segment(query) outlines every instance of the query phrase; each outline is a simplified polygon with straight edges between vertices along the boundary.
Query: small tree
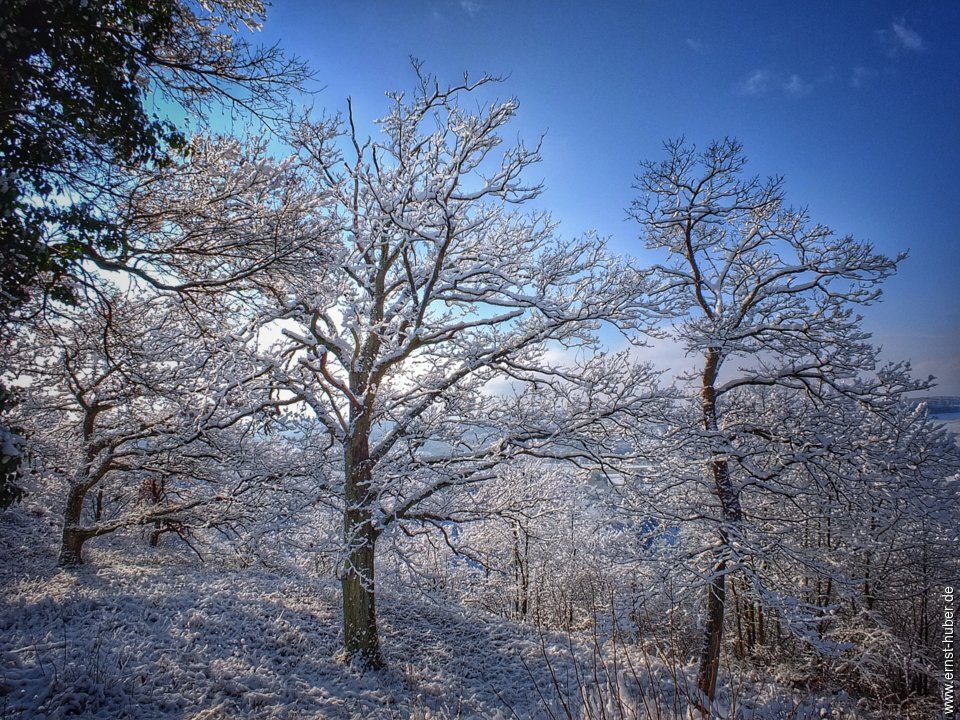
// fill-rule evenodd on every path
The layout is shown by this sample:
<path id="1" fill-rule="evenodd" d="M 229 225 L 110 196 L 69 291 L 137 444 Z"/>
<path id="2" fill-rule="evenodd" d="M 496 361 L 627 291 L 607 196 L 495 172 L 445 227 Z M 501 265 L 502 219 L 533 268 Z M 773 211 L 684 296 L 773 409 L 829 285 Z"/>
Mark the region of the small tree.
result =
<path id="1" fill-rule="evenodd" d="M 507 209 L 535 197 L 541 188 L 522 181 L 521 173 L 538 160 L 538 148 L 515 146 L 498 153 L 500 133 L 518 109 L 515 99 L 492 104 L 470 113 L 460 106 L 461 97 L 491 83 L 491 77 L 445 89 L 424 75 L 411 99 L 396 93 L 377 140 L 363 140 L 350 113 L 346 130 L 339 121 L 302 125 L 297 139 L 304 162 L 317 173 L 319 190 L 328 200 L 328 261 L 320 267 L 303 266 L 302 273 L 277 286 L 274 294 L 283 304 L 270 317 L 283 331 L 277 380 L 311 409 L 342 449 L 345 563 L 342 574 L 346 654 L 370 667 L 383 664 L 376 624 L 375 558 L 378 538 L 389 528 L 412 523 L 440 524 L 452 516 L 441 491 L 488 480 L 501 462 L 520 453 L 545 453 L 549 443 L 568 456 L 589 457 L 586 440 L 592 432 L 599 441 L 621 416 L 639 412 L 650 393 L 650 372 L 619 358 L 598 358 L 577 370 L 547 361 L 547 348 L 595 348 L 593 330 L 606 320 L 626 328 L 638 325 L 642 278 L 604 255 L 601 243 L 588 239 L 564 245 L 554 240 L 549 219 L 542 215 L 525 216 Z M 489 383 L 501 380 L 509 391 L 497 395 Z M 345 139 L 349 160 L 340 150 Z"/>
<path id="2" fill-rule="evenodd" d="M 255 476 L 269 478 L 272 470 L 236 467 L 244 453 L 225 449 L 239 437 L 231 426 L 278 402 L 256 378 L 268 374 L 270 365 L 252 365 L 243 346 L 257 342 L 247 324 L 271 275 L 292 271 L 291 258 L 319 263 L 312 251 L 319 200 L 305 184 L 294 159 L 276 161 L 267 154 L 264 141 L 201 136 L 192 139 L 187 157 L 162 167 L 134 167 L 125 176 L 126 195 L 114 199 L 113 218 L 126 237 L 122 249 L 109 258 L 90 247 L 87 255 L 103 270 L 123 270 L 128 287 L 120 291 L 112 281 L 118 276 L 95 271 L 89 274 L 87 308 L 30 303 L 33 320 L 19 324 L 8 369 L 30 379 L 22 405 L 7 413 L 11 423 L 29 430 L 30 446 L 47 468 L 57 455 L 60 476 L 70 468 L 70 497 L 65 527 L 63 563 L 79 563 L 84 540 L 145 519 L 129 512 L 115 522 L 85 525 L 80 521 L 90 489 L 97 488 L 97 498 L 115 481 L 123 489 L 160 481 L 167 502 L 157 504 L 148 514 L 174 520 L 173 506 L 182 507 L 197 500 L 196 485 L 181 493 L 175 476 L 206 478 L 208 488 L 231 475 L 243 487 Z M 204 442 L 217 441 L 222 447 L 206 449 L 209 462 L 199 469 L 193 461 Z M 63 438 L 62 446 L 49 442 L 52 433 Z M 152 493 L 141 494 L 145 503 Z"/>
<path id="3" fill-rule="evenodd" d="M 90 539 L 132 526 L 185 521 L 218 505 L 230 515 L 230 505 L 257 487 L 255 466 L 238 470 L 231 458 L 240 455 L 238 425 L 246 423 L 271 402 L 266 392 L 257 393 L 254 380 L 265 371 L 241 364 L 242 355 L 204 348 L 205 336 L 166 298 L 127 299 L 117 294 L 77 311 L 34 323 L 14 347 L 12 370 L 29 391 L 14 409 L 14 419 L 28 431 L 32 456 L 46 482 L 67 486 L 59 564 L 63 566 L 81 565 L 83 546 Z M 163 496 L 143 497 L 142 487 L 159 479 L 165 485 Z"/>
<path id="4" fill-rule="evenodd" d="M 628 525 L 621 516 L 610 512 L 611 500 L 616 497 L 616 488 L 599 475 L 571 465 L 537 458 L 511 463 L 499 469 L 497 478 L 474 492 L 474 512 L 462 511 L 456 516 L 461 522 L 454 537 L 446 537 L 450 554 L 460 554 L 470 561 L 455 563 L 462 584 L 461 599 L 520 622 L 532 622 L 549 630 L 568 629 L 592 622 L 609 607 L 612 592 L 620 593 L 627 585 L 617 567 L 629 567 L 623 560 L 624 527 Z M 463 499 L 458 504 L 466 509 L 469 505 Z"/>
<path id="5" fill-rule="evenodd" d="M 746 161 L 739 143 L 730 139 L 714 143 L 701 152 L 679 140 L 666 144 L 667 160 L 645 163 L 636 187 L 643 194 L 631 206 L 630 215 L 643 225 L 647 248 L 667 252 L 667 261 L 652 268 L 657 285 L 651 296 L 675 321 L 668 334 L 689 353 L 702 357 L 702 366 L 689 378 L 694 423 L 677 431 L 678 444 L 703 463 L 704 474 L 677 471 L 696 484 L 698 497 L 713 502 L 692 515 L 709 514 L 715 539 L 708 547 L 706 611 L 697 684 L 709 702 L 714 698 L 725 612 L 727 574 L 743 568 L 749 549 L 749 510 L 744 508 L 745 489 L 757 490 L 749 453 L 738 453 L 736 433 L 756 439 L 772 437 L 769 417 L 751 427 L 738 411 L 753 388 L 779 388 L 805 403 L 828 403 L 832 394 L 870 401 L 872 387 L 859 382 L 859 374 L 874 367 L 875 353 L 851 308 L 874 301 L 879 295 L 878 284 L 895 271 L 897 262 L 848 237 L 837 237 L 823 225 L 811 225 L 805 212 L 786 208 L 781 177 L 762 181 L 743 175 Z"/>

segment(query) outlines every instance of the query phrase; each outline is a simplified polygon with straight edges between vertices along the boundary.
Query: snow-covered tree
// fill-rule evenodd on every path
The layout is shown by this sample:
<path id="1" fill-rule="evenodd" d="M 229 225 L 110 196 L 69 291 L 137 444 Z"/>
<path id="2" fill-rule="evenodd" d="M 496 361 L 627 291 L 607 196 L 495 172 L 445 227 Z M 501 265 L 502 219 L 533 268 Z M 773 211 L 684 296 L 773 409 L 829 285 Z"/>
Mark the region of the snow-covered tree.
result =
<path id="1" fill-rule="evenodd" d="M 365 141 L 352 118 L 300 125 L 297 136 L 302 161 L 316 172 L 318 190 L 327 199 L 328 249 L 322 266 L 303 265 L 272 292 L 281 303 L 270 319 L 283 337 L 271 354 L 283 360 L 274 374 L 284 388 L 310 408 L 342 450 L 345 561 L 342 576 L 346 653 L 352 659 L 372 667 L 383 663 L 376 624 L 374 569 L 378 537 L 397 526 L 438 525 L 456 516 L 442 492 L 494 478 L 498 464 L 518 454 L 556 454 L 588 461 L 598 453 L 611 450 L 629 415 L 641 413 L 651 392 L 651 373 L 622 356 L 597 355 L 576 365 L 566 359 L 576 347 L 596 352 L 594 332 L 605 321 L 629 330 L 642 324 L 643 277 L 609 256 L 593 237 L 561 244 L 548 217 L 509 209 L 536 196 L 541 189 L 522 180 L 523 171 L 538 160 L 539 147 L 501 147 L 500 133 L 517 111 L 517 101 L 494 102 L 469 112 L 461 104 L 467 95 L 489 85 L 490 77 L 444 89 L 423 75 L 412 97 L 394 93 L 390 113 L 379 121 L 380 135 Z"/>
<path id="2" fill-rule="evenodd" d="M 829 580 L 825 572 L 807 582 L 808 592 L 827 618 L 820 629 L 828 639 L 851 645 L 838 670 L 851 673 L 851 681 L 875 693 L 894 694 L 901 698 L 928 692 L 937 673 L 936 627 L 940 616 L 935 596 L 960 573 L 955 547 L 960 498 L 957 480 L 960 469 L 960 450 L 954 438 L 922 409 L 902 398 L 902 390 L 911 386 L 903 367 L 884 368 L 878 386 L 892 399 L 881 412 L 867 411 L 858 404 L 837 402 L 831 411 L 836 423 L 847 429 L 846 452 L 839 461 L 816 468 L 818 484 L 831 492 L 823 493 L 816 532 L 810 532 L 811 545 L 818 546 L 823 562 L 844 575 L 839 582 Z"/>
<path id="3" fill-rule="evenodd" d="M 256 390 L 253 381 L 265 372 L 245 362 L 241 353 L 223 350 L 189 319 L 175 301 L 165 297 L 129 298 L 119 294 L 104 296 L 84 309 L 47 315 L 20 335 L 12 353 L 14 382 L 25 388 L 23 400 L 14 407 L 14 419 L 30 440 L 31 461 L 46 481 L 66 490 L 60 565 L 80 565 L 85 541 L 130 526 L 154 524 L 155 531 L 174 528 L 199 508 L 219 504 L 222 519 L 231 515 L 228 506 L 245 493 L 256 492 L 255 483 L 266 475 L 239 446 L 256 441 L 238 429 L 271 403 L 268 393 Z"/>
<path id="4" fill-rule="evenodd" d="M 692 456 L 696 464 L 678 463 L 672 472 L 689 483 L 693 504 L 688 516 L 709 521 L 713 538 L 702 549 L 707 590 L 698 686 L 708 700 L 714 697 L 726 605 L 726 575 L 747 568 L 755 549 L 750 534 L 751 502 L 763 492 L 790 492 L 780 466 L 807 461 L 810 448 L 795 448 L 787 459 L 765 457 L 773 464 L 760 468 L 753 462 L 756 443 L 763 453 L 789 420 L 792 407 L 784 404 L 785 414 L 750 414 L 755 388 L 775 388 L 800 402 L 826 405 L 847 396 L 869 403 L 876 388 L 860 381 L 860 374 L 875 367 L 875 353 L 853 309 L 878 298 L 878 284 L 894 272 L 897 262 L 848 237 L 839 237 L 822 225 L 810 223 L 806 213 L 786 207 L 781 178 L 764 181 L 744 175 L 746 161 L 739 143 L 730 139 L 712 144 L 700 152 L 681 141 L 667 143 L 667 160 L 645 163 L 636 188 L 643 194 L 631 205 L 630 214 L 643 225 L 647 248 L 667 253 L 667 261 L 652 268 L 657 285 L 651 296 L 674 321 L 667 334 L 688 353 L 702 357 L 701 367 L 688 378 L 691 403 L 676 427 L 674 460 Z M 829 443 L 817 453 L 831 453 Z"/>
<path id="5" fill-rule="evenodd" d="M 290 258 L 295 254 L 300 261 L 309 253 L 316 235 L 314 211 L 321 199 L 310 191 L 294 159 L 276 160 L 269 155 L 266 138 L 244 139 L 209 135 L 196 137 L 189 143 L 189 151 L 176 161 L 159 165 L 137 166 L 115 176 L 117 193 L 110 198 L 112 223 L 122 230 L 123 241 L 109 251 L 93 246 L 86 248 L 84 303 L 89 302 L 94 325 L 124 295 L 148 307 L 159 301 L 159 294 L 177 295 L 186 301 L 174 305 L 178 319 L 193 326 L 188 333 L 206 335 L 210 348 L 219 340 L 219 352 L 236 352 L 242 343 L 231 340 L 243 324 L 271 272 L 291 272 Z M 19 346 L 19 358 L 6 364 L 12 370 L 29 358 L 36 338 L 67 331 L 71 324 L 85 324 L 81 314 L 41 299 L 20 309 L 34 320 L 3 328 L 12 339 L 3 346 Z M 1 405 L 4 479 L 14 481 L 12 474 L 30 447 L 16 428 L 14 401 Z M 122 335 L 130 330 L 135 338 L 148 331 L 129 323 L 122 328 L 113 323 L 109 332 Z M 31 390 L 11 385 L 10 400 L 33 395 Z M 15 482 L 2 485 L 13 499 L 19 487 Z M 103 344 L 107 339 L 91 336 L 90 341 Z M 106 352 L 93 346 L 91 352 Z"/>
<path id="6" fill-rule="evenodd" d="M 318 217 L 324 198 L 294 157 L 276 159 L 269 149 L 269 137 L 234 137 L 218 135 L 198 135 L 190 141 L 188 154 L 181 160 L 158 167 L 138 168 L 128 174 L 125 194 L 116 201 L 115 214 L 124 234 L 124 244 L 108 255 L 89 250 L 90 259 L 100 271 L 131 274 L 142 290 L 175 292 L 189 298 L 227 294 L 251 303 L 270 286 L 271 273 L 293 273 L 306 263 L 317 266 L 322 261 L 310 254 L 323 250 Z M 216 306 L 234 316 L 251 313 L 237 302 L 231 307 Z"/>
<path id="7" fill-rule="evenodd" d="M 463 603 L 482 607 L 488 611 L 545 628 L 567 630 L 590 625 L 598 614 L 607 614 L 614 593 L 628 599 L 632 566 L 625 561 L 624 536 L 630 534 L 629 524 L 610 511 L 616 491 L 606 478 L 570 465 L 537 458 L 512 463 L 501 468 L 496 479 L 473 491 L 473 512 L 460 511 L 456 535 L 445 538 L 450 549 L 447 559 L 459 584 L 454 595 Z M 471 507 L 465 498 L 457 502 L 461 508 Z"/>
<path id="8" fill-rule="evenodd" d="M 34 319 L 17 327 L 16 356 L 9 365 L 25 398 L 8 422 L 23 422 L 29 449 L 62 432 L 68 438 L 77 429 L 76 444 L 65 444 L 58 472 L 71 474 L 71 491 L 62 562 L 79 562 L 83 540 L 111 529 L 117 522 L 83 527 L 79 520 L 90 488 L 104 489 L 110 478 L 121 478 L 125 487 L 141 482 L 140 505 L 156 504 L 151 515 L 163 513 L 161 499 L 180 502 L 177 476 L 199 477 L 191 453 L 204 457 L 202 476 L 264 479 L 274 475 L 255 461 L 270 455 L 249 450 L 263 439 L 253 433 L 241 438 L 248 449 L 224 447 L 242 441 L 237 429 L 228 427 L 278 400 L 271 397 L 267 386 L 250 382 L 270 370 L 244 350 L 256 344 L 256 327 L 248 323 L 275 274 L 292 272 L 291 257 L 319 266 L 315 255 L 319 196 L 313 193 L 295 158 L 275 161 L 266 150 L 266 140 L 198 136 L 183 160 L 162 166 L 133 168 L 123 182 L 127 194 L 114 198 L 113 217 L 124 233 L 124 244 L 108 257 L 89 248 L 88 310 L 45 304 L 30 308 Z M 171 521 L 154 520 L 158 531 L 179 527 Z M 37 460 L 49 466 L 51 445 L 47 444 Z M 199 449 L 211 441 L 222 447 Z M 289 469 L 293 476 L 302 477 L 302 471 Z"/>

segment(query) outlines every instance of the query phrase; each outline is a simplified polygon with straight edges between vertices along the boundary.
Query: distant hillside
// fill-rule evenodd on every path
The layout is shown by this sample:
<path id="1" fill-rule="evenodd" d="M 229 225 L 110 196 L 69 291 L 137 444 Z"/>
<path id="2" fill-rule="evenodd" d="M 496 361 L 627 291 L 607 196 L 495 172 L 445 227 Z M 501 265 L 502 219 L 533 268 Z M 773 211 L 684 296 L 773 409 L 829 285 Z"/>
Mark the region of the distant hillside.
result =
<path id="1" fill-rule="evenodd" d="M 945 414 L 960 413 L 960 397 L 956 396 L 933 396 L 924 398 L 915 398 L 911 400 L 914 406 L 925 403 L 931 415 L 940 415 Z"/>

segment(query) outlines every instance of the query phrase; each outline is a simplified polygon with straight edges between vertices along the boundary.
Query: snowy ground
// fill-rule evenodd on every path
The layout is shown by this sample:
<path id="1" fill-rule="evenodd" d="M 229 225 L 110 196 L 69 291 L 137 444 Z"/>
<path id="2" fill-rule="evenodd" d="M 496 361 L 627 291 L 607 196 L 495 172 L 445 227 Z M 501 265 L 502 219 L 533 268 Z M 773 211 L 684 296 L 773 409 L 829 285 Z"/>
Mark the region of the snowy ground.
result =
<path id="1" fill-rule="evenodd" d="M 168 548 L 151 549 L 131 536 L 90 542 L 87 566 L 69 574 L 55 568 L 55 522 L 39 511 L 16 508 L 0 516 L 0 717 L 10 720 L 65 717 L 208 720 L 216 718 L 504 718 L 568 717 L 555 696 L 551 674 L 576 689 L 567 638 L 553 635 L 542 641 L 533 629 L 413 598 L 384 597 L 381 601 L 381 631 L 390 670 L 361 673 L 338 660 L 340 624 L 336 584 L 294 573 L 231 569 L 219 564 L 201 563 L 187 551 Z M 767 693 L 735 714 L 744 718 L 855 718 L 848 703 Z M 664 698 L 671 697 L 669 677 L 654 679 Z M 589 642 L 578 646 L 586 669 L 590 667 Z M 592 713 L 593 717 L 620 717 L 609 704 L 606 714 Z M 544 661 L 544 646 L 552 660 Z"/>
<path id="2" fill-rule="evenodd" d="M 493 619 L 469 618 L 449 607 L 384 598 L 381 603 L 381 624 L 389 671 L 360 673 L 338 660 L 340 623 L 336 583 L 257 569 L 232 569 L 200 562 L 187 552 L 151 548 L 128 537 L 91 541 L 85 567 L 68 573 L 55 568 L 52 524 L 17 509 L 0 517 L 0 717 L 11 718 L 294 718 L 535 717 L 540 701 L 525 664 L 549 684 L 537 634 Z"/>

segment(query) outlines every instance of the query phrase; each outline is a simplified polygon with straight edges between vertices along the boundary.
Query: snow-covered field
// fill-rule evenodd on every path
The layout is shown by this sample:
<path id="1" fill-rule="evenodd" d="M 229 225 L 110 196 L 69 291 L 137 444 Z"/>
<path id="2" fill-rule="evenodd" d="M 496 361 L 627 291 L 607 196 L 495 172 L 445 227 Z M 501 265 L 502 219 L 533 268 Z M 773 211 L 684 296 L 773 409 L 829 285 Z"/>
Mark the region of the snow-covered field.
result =
<path id="1" fill-rule="evenodd" d="M 215 718 L 568 718 L 554 687 L 570 688 L 564 697 L 573 717 L 621 717 L 609 688 L 610 677 L 618 677 L 622 695 L 636 712 L 624 717 L 675 717 L 671 675 L 661 664 L 628 671 L 623 659 L 608 679 L 596 674 L 589 639 L 573 640 L 564 635 L 540 636 L 535 630 L 486 615 L 410 597 L 383 596 L 380 607 L 381 629 L 389 670 L 362 673 L 339 660 L 340 626 L 337 583 L 308 577 L 291 570 L 239 569 L 200 560 L 175 546 L 151 548 L 132 535 L 90 542 L 88 563 L 78 571 L 65 572 L 55 568 L 55 523 L 50 515 L 28 505 L 0 513 L 0 718 L 105 718 L 211 720 Z M 863 718 L 847 697 L 819 698 L 759 685 L 738 690 L 743 698 L 733 716 L 745 718 Z M 584 685 L 607 701 L 604 711 L 585 712 L 576 700 Z M 657 687 L 644 704 L 630 678 L 640 676 Z M 570 658 L 572 648 L 578 655 L 580 680 Z"/>

